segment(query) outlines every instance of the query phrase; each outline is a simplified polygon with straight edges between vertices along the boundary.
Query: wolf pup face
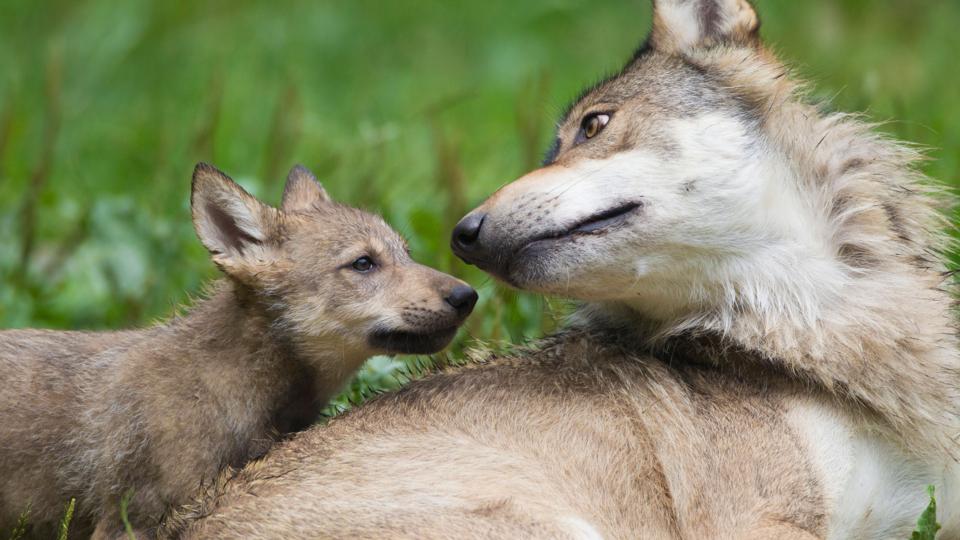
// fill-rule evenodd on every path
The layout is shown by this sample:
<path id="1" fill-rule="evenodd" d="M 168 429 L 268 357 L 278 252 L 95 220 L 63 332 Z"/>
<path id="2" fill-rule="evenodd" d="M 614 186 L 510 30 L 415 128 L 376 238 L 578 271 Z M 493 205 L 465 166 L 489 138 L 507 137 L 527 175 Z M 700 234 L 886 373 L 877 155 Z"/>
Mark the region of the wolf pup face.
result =
<path id="1" fill-rule="evenodd" d="M 656 0 L 652 35 L 621 73 L 592 87 L 571 107 L 559 123 L 555 143 L 543 166 L 501 189 L 457 224 L 451 246 L 460 257 L 517 287 L 592 301 L 636 299 L 638 295 L 653 295 L 657 301 L 644 303 L 685 307 L 712 303 L 711 295 L 729 292 L 727 277 L 746 273 L 773 262 L 788 265 L 796 253 L 815 261 L 826 250 L 811 223 L 822 223 L 799 194 L 798 183 L 785 153 L 771 145 L 762 132 L 763 112 L 746 89 L 736 87 L 711 70 L 729 54 L 729 64 L 760 62 L 769 54 L 759 44 L 757 15 L 744 0 Z M 696 60 L 714 58 L 713 64 Z"/>
<path id="2" fill-rule="evenodd" d="M 200 163 L 193 175 L 192 210 L 196 233 L 222 271 L 249 290 L 253 298 L 265 304 L 297 347 L 365 355 L 388 353 L 428 354 L 446 347 L 473 308 L 478 296 L 466 283 L 412 261 L 404 240 L 377 216 L 333 202 L 309 171 L 298 165 L 289 173 L 280 209 L 261 203 L 215 167 Z"/>

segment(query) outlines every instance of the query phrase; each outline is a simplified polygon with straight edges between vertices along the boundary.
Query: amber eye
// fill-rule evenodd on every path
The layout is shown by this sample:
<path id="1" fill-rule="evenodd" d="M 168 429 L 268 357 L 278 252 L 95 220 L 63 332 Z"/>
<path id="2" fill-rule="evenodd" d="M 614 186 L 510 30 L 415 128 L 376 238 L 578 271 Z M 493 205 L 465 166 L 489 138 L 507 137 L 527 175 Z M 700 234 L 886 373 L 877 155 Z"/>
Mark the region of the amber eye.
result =
<path id="1" fill-rule="evenodd" d="M 594 113 L 584 118 L 581 125 L 581 131 L 584 138 L 588 139 L 592 138 L 601 132 L 608 123 L 610 119 L 610 115 L 605 113 Z"/>
<path id="2" fill-rule="evenodd" d="M 363 256 L 354 261 L 351 266 L 355 270 L 359 272 L 367 272 L 371 270 L 375 267 L 375 264 L 369 256 Z"/>

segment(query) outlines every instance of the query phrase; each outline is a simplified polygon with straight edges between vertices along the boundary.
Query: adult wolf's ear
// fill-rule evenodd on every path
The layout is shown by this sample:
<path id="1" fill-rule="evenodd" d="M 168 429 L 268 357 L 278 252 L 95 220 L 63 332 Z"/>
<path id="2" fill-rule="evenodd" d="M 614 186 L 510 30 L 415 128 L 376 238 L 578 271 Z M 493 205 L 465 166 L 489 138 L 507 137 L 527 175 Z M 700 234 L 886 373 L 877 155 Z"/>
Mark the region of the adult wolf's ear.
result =
<path id="1" fill-rule="evenodd" d="M 276 254 L 270 240 L 278 225 L 278 215 L 275 209 L 259 201 L 221 171 L 205 163 L 199 163 L 193 172 L 191 202 L 193 222 L 198 237 L 211 254 L 213 261 L 227 274 L 247 282 L 274 260 Z"/>
<path id="2" fill-rule="evenodd" d="M 653 0 L 653 27 L 648 44 L 652 48 L 667 53 L 680 53 L 699 48 L 707 48 L 722 44 L 728 44 L 754 46 L 759 45 L 759 18 L 749 0 Z"/>
<path id="3" fill-rule="evenodd" d="M 305 211 L 313 207 L 318 203 L 328 203 L 331 199 L 314 175 L 307 169 L 301 165 L 296 165 L 289 172 L 283 194 L 281 209 L 285 212 Z"/>

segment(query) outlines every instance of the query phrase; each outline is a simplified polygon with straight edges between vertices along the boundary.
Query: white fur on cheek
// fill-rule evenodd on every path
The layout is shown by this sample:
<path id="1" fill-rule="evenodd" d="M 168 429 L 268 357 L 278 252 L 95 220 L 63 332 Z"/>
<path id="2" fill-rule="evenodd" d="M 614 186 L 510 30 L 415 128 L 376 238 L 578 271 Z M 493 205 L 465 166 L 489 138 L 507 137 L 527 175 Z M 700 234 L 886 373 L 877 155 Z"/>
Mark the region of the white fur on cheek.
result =
<path id="1" fill-rule="evenodd" d="M 643 218 L 634 222 L 634 230 L 645 237 L 644 253 L 631 253 L 639 259 L 618 262 L 619 266 L 636 267 L 639 276 L 661 272 L 677 273 L 677 266 L 657 268 L 659 263 L 674 264 L 677 258 L 688 259 L 700 252 L 701 256 L 720 257 L 731 254 L 754 254 L 758 245 L 769 247 L 784 243 L 797 246 L 808 255 L 823 250 L 818 229 L 799 193 L 789 168 L 777 154 L 763 147 L 764 143 L 743 121 L 729 114 L 716 112 L 670 122 L 665 128 L 677 150 L 668 154 L 642 148 L 617 154 L 602 160 L 585 160 L 567 167 L 562 176 L 553 181 L 551 190 L 561 196 L 550 217 L 558 223 L 574 222 L 623 202 L 636 201 L 645 203 Z"/>
<path id="2" fill-rule="evenodd" d="M 642 228 L 645 242 L 641 251 L 632 253 L 631 266 L 637 270 L 635 289 L 623 292 L 630 296 L 643 295 L 639 303 L 660 306 L 665 311 L 688 309 L 691 305 L 746 302 L 760 311 L 777 310 L 786 297 L 797 307 L 797 316 L 807 320 L 816 320 L 822 295 L 838 294 L 846 279 L 831 262 L 823 230 L 826 225 L 800 193 L 796 178 L 783 156 L 769 147 L 758 131 L 735 116 L 720 111 L 670 122 L 665 128 L 676 148 L 674 155 L 659 155 L 640 149 L 605 160 L 602 174 L 596 174 L 595 184 L 608 198 L 642 198 L 646 204 L 644 219 L 634 226 Z M 808 276 L 815 276 L 819 287 L 807 287 Z M 809 272 L 797 272 L 803 266 Z"/>
<path id="3" fill-rule="evenodd" d="M 829 252 L 826 221 L 801 194 L 798 181 L 786 158 L 769 145 L 758 128 L 732 113 L 719 111 L 665 122 L 663 130 L 671 141 L 669 150 L 643 147 L 598 159 L 587 159 L 554 167 L 512 189 L 524 190 L 510 197 L 514 202 L 530 198 L 546 202 L 550 229 L 562 229 L 602 212 L 631 201 L 643 204 L 641 211 L 610 234 L 580 237 L 547 262 L 554 279 L 545 289 L 589 301 L 626 301 L 657 319 L 667 319 L 679 313 L 696 313 L 699 305 L 749 306 L 759 314 L 791 309 L 796 318 L 812 324 L 818 319 L 823 301 L 839 295 L 847 277 Z"/>
<path id="4" fill-rule="evenodd" d="M 676 242 L 721 251 L 752 251 L 751 241 L 766 246 L 776 243 L 786 243 L 797 246 L 809 255 L 825 255 L 827 248 L 824 242 L 826 223 L 817 218 L 810 202 L 801 195 L 796 176 L 784 157 L 774 149 L 751 127 L 738 119 L 722 113 L 710 113 L 693 118 L 673 121 L 668 129 L 679 148 L 679 157 L 663 162 L 660 173 L 645 181 L 637 189 L 649 188 L 652 181 L 665 183 L 667 198 L 673 212 L 687 221 L 684 226 L 674 228 Z M 681 179 L 691 186 L 688 194 L 677 197 L 676 185 Z"/>

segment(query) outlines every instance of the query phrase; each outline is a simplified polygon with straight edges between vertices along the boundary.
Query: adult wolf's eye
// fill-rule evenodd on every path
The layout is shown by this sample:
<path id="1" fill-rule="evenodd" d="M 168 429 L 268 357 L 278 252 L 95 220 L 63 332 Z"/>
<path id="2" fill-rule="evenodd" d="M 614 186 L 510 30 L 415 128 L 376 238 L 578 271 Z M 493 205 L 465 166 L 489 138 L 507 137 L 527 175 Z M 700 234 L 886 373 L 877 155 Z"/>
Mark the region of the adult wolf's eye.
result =
<path id="1" fill-rule="evenodd" d="M 355 270 L 359 272 L 365 272 L 369 271 L 375 267 L 375 264 L 369 256 L 363 256 L 354 261 L 351 266 Z"/>
<path id="2" fill-rule="evenodd" d="M 610 119 L 610 115 L 605 113 L 594 113 L 584 118 L 581 125 L 581 131 L 584 138 L 588 139 L 592 138 L 602 131 L 608 123 Z"/>

